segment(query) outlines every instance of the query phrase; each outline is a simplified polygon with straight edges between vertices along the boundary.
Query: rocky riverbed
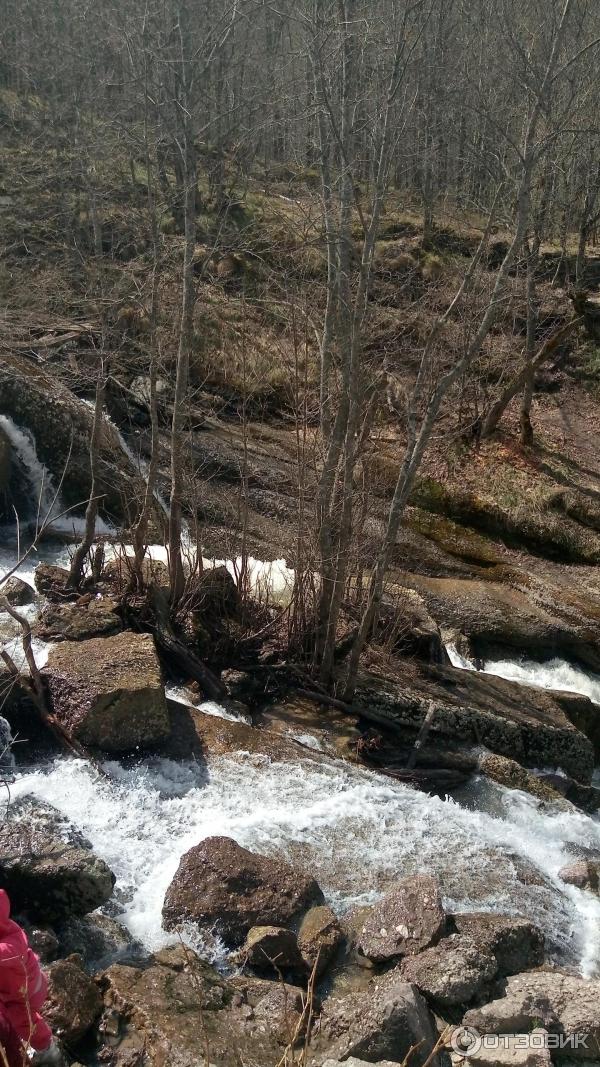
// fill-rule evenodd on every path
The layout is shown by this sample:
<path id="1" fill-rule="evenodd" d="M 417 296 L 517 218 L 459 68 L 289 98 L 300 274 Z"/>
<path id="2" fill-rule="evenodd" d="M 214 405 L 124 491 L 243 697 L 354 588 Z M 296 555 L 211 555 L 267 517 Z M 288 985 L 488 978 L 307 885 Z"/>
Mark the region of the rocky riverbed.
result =
<path id="1" fill-rule="evenodd" d="M 252 716 L 234 700 L 227 709 L 165 682 L 151 637 L 129 633 L 114 610 L 114 567 L 94 599 L 82 604 L 55 597 L 66 549 L 44 547 L 45 563 L 23 567 L 23 577 L 36 585 L 24 607 L 35 627 L 54 714 L 71 737 L 93 747 L 98 763 L 58 753 L 17 687 L 4 704 L 14 730 L 23 738 L 6 818 L 0 833 L 0 877 L 50 969 L 50 1018 L 61 1035 L 68 1058 L 87 1064 L 238 1064 L 267 1067 L 304 1054 L 304 1063 L 401 1061 L 413 1045 L 415 1062 L 424 1063 L 446 1026 L 469 1025 L 490 1033 L 519 1033 L 541 1023 L 548 1033 L 583 1039 L 593 1061 L 600 1032 L 597 973 L 600 969 L 600 833 L 591 778 L 596 746 L 572 721 L 591 722 L 599 683 L 592 674 L 565 662 L 491 661 L 483 675 L 466 655 L 450 649 L 454 667 L 412 663 L 409 689 L 364 676 L 354 720 L 290 696 Z M 425 703 L 436 695 L 440 706 L 434 746 L 457 744 L 467 772 L 450 796 L 434 796 L 356 762 L 361 706 L 400 731 L 414 731 Z M 558 675 L 569 692 L 542 692 Z M 314 967 L 314 987 L 309 1020 L 305 992 Z M 15 585 L 13 595 L 23 601 L 28 590 Z"/>

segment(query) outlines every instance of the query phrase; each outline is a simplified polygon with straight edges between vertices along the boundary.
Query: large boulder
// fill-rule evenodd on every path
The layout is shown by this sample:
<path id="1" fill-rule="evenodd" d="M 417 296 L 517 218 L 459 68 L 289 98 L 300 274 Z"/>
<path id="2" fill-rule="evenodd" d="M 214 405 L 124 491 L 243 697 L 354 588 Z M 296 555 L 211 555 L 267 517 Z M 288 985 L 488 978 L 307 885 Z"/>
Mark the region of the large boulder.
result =
<path id="1" fill-rule="evenodd" d="M 60 921 L 71 915 L 83 915 L 106 903 L 112 894 L 115 878 L 105 862 L 94 855 L 88 842 L 72 829 L 58 812 L 46 805 L 41 805 L 31 797 L 24 797 L 11 806 L 5 819 L 0 824 L 0 887 L 5 889 L 16 907 L 35 922 L 49 922 Z"/>
<path id="2" fill-rule="evenodd" d="M 225 980 L 209 965 L 182 946 L 162 951 L 139 967 L 114 965 L 103 975 L 105 1010 L 100 1029 L 105 1035 L 106 1045 L 100 1056 L 120 1064 L 145 1063 L 175 1067 L 195 1067 L 204 1062 L 225 1067 L 236 1067 L 241 1063 L 263 1067 L 275 1067 L 282 1060 L 282 1050 L 295 1030 L 301 1008 L 300 990 L 254 979 L 247 983 L 242 979 Z"/>
<path id="3" fill-rule="evenodd" d="M 102 1012 L 103 1002 L 98 986 L 83 968 L 79 957 L 75 955 L 51 964 L 48 969 L 48 998 L 44 1007 L 44 1014 L 55 1035 L 69 1045 L 78 1043 L 90 1030 Z"/>
<path id="4" fill-rule="evenodd" d="M 239 945 L 253 926 L 287 926 L 315 904 L 323 902 L 323 895 L 315 880 L 284 862 L 250 852 L 228 837 L 211 837 L 191 849 L 181 859 L 178 870 L 167 892 L 163 907 L 163 920 L 166 928 L 171 929 L 190 921 L 202 926 L 215 926 L 228 945 Z"/>
<path id="5" fill-rule="evenodd" d="M 543 1026 L 552 1034 L 560 1034 L 563 1045 L 560 1055 L 569 1057 L 598 1060 L 600 1056 L 600 980 L 589 981 L 561 970 L 529 972 L 508 977 L 504 996 L 482 1007 L 469 1010 L 463 1018 L 463 1025 L 474 1028 L 483 1034 L 515 1034 L 527 1032 L 535 1026 Z"/>
<path id="6" fill-rule="evenodd" d="M 527 687 L 481 672 L 431 665 L 407 660 L 402 663 L 402 681 L 366 673 L 360 675 L 354 706 L 359 713 L 364 708 L 365 717 L 373 716 L 393 729 L 418 731 L 433 701 L 435 710 L 430 736 L 431 743 L 449 738 L 464 745 L 484 745 L 491 751 L 527 766 L 559 766 L 579 782 L 589 783 L 595 762 L 594 746 L 583 731 L 585 714 L 596 716 L 594 703 L 577 694 L 565 694 Z"/>
<path id="7" fill-rule="evenodd" d="M 483 912 L 456 914 L 453 918 L 454 924 L 458 932 L 469 938 L 484 952 L 493 955 L 497 962 L 499 975 L 504 976 L 515 974 L 540 965 L 544 962 L 545 939 L 542 930 L 534 923 L 524 918 Z"/>
<path id="8" fill-rule="evenodd" d="M 443 1009 L 461 1005 L 466 1006 L 482 993 L 496 975 L 497 965 L 495 958 L 481 949 L 470 939 L 461 935 L 452 935 L 415 956 L 404 958 L 400 970 L 402 977 L 417 986 L 421 993 L 438 1008 Z"/>
<path id="9" fill-rule="evenodd" d="M 34 628 L 35 636 L 46 641 L 82 641 L 97 637 L 114 635 L 122 630 L 122 623 L 117 613 L 117 603 L 107 598 L 91 598 L 83 597 L 75 603 L 50 603 L 43 610 Z"/>
<path id="10" fill-rule="evenodd" d="M 5 597 L 9 604 L 16 607 L 27 605 L 31 603 L 35 600 L 35 590 L 26 582 L 14 575 L 4 583 L 0 588 L 0 594 Z"/>
<path id="11" fill-rule="evenodd" d="M 383 1060 L 402 1062 L 412 1048 L 411 1063 L 417 1067 L 425 1063 L 435 1046 L 437 1037 L 427 1005 L 416 988 L 401 978 L 397 968 L 374 980 L 367 989 L 339 998 L 331 998 L 324 1003 L 315 1044 L 314 1064 L 322 1064 L 329 1059 L 347 1061 L 348 1057 L 355 1057 L 373 1063 Z"/>
<path id="12" fill-rule="evenodd" d="M 36 590 L 40 593 L 47 596 L 62 596 L 66 593 L 70 575 L 69 569 L 57 565 L 44 562 L 41 562 L 36 568 L 34 574 L 34 579 Z M 67 594 L 75 597 L 77 593 Z"/>
<path id="13" fill-rule="evenodd" d="M 70 737 L 84 745 L 98 748 L 106 752 L 119 753 L 152 746 L 168 734 L 169 722 L 159 662 L 152 636 L 125 632 L 112 637 L 97 638 L 84 642 L 66 641 L 52 648 L 44 674 L 54 715 Z"/>
<path id="14" fill-rule="evenodd" d="M 446 920 L 437 879 L 430 875 L 417 875 L 402 881 L 373 906 L 357 909 L 350 917 L 348 921 L 354 946 L 359 955 L 374 963 L 381 963 L 418 953 L 437 941 L 443 933 Z"/>

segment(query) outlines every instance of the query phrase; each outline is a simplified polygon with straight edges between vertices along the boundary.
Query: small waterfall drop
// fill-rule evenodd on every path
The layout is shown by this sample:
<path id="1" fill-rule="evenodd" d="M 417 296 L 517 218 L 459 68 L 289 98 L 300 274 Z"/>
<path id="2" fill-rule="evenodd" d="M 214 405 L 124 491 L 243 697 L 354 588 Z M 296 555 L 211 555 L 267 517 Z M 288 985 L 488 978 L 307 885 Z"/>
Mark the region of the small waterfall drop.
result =
<path id="1" fill-rule="evenodd" d="M 522 657 L 514 660 L 506 659 L 486 659 L 482 668 L 483 672 L 526 686 L 551 690 L 575 693 L 588 697 L 593 703 L 600 704 L 600 677 L 575 666 L 560 658 L 556 657 L 547 661 L 539 662 Z M 446 650 L 453 666 L 462 669 L 473 671 L 478 670 L 477 666 L 469 659 L 460 653 L 454 644 L 447 644 Z"/>
<path id="2" fill-rule="evenodd" d="M 19 516 L 20 521 L 27 521 L 39 515 L 41 521 L 52 514 L 57 514 L 60 509 L 60 505 L 50 472 L 40 461 L 37 454 L 35 440 L 29 430 L 17 426 L 10 417 L 0 414 L 0 427 L 8 439 L 31 487 L 31 491 L 28 495 L 30 503 L 27 515 Z"/>

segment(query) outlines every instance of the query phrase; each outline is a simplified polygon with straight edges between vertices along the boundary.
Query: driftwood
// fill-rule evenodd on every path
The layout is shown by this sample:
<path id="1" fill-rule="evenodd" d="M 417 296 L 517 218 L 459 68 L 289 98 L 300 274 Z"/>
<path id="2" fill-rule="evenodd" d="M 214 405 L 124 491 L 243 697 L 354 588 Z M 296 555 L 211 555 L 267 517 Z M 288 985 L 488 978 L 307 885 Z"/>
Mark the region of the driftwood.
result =
<path id="1" fill-rule="evenodd" d="M 406 770 L 411 771 L 415 766 L 420 752 L 427 739 L 430 730 L 433 723 L 435 712 L 435 705 L 434 701 L 430 701 L 428 710 L 419 731 L 413 747 L 406 764 Z"/>
<path id="2" fill-rule="evenodd" d="M 210 699 L 222 703 L 229 698 L 224 684 L 175 634 L 170 622 L 168 590 L 154 586 L 151 595 L 155 618 L 155 622 L 152 630 L 158 650 L 171 667 L 173 666 L 186 677 L 196 681 Z"/>

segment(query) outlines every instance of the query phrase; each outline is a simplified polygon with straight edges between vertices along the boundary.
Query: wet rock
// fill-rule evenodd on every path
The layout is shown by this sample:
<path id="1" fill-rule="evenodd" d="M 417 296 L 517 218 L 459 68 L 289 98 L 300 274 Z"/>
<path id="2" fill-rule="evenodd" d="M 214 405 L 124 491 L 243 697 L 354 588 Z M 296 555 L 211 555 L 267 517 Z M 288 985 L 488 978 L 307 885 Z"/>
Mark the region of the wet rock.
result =
<path id="1" fill-rule="evenodd" d="M 67 584 L 69 580 L 69 571 L 62 567 L 47 563 L 41 562 L 36 568 L 34 575 L 35 586 L 38 592 L 46 596 L 59 595 L 66 592 Z M 70 594 L 74 596 L 77 594 Z"/>
<path id="2" fill-rule="evenodd" d="M 544 962 L 544 953 L 545 943 L 543 931 L 531 921 L 515 916 L 507 916 L 490 913 L 481 912 L 456 914 L 453 918 L 454 924 L 459 933 L 469 938 L 484 952 L 493 955 L 497 962 L 499 974 L 503 976 L 515 974 L 540 965 Z"/>
<path id="3" fill-rule="evenodd" d="M 257 987 L 257 979 L 248 984 L 239 979 L 227 982 L 209 965 L 196 957 L 193 952 L 180 946 L 164 951 L 140 967 L 113 965 L 103 976 L 105 1010 L 101 1025 L 106 1047 L 101 1056 L 115 1056 L 118 1064 L 145 1062 L 173 1067 L 196 1067 L 204 1058 L 204 1049 L 209 1049 L 210 1063 L 233 1067 L 240 1062 L 268 1067 L 275 1067 L 281 1059 L 282 1043 L 287 1044 L 283 1003 L 277 986 L 263 981 L 254 997 L 245 993 L 246 986 Z M 292 1013 L 297 1009 L 299 991 L 291 989 L 286 1003 Z M 260 1002 L 271 990 L 275 999 L 260 1009 Z"/>
<path id="4" fill-rule="evenodd" d="M 401 882 L 379 902 L 370 907 L 357 909 L 348 919 L 352 941 L 358 954 L 375 963 L 382 963 L 408 955 L 414 955 L 436 942 L 442 936 L 446 919 L 442 905 L 438 880 L 430 875 L 416 875 Z"/>
<path id="5" fill-rule="evenodd" d="M 248 964 L 259 971 L 278 972 L 291 971 L 301 974 L 305 969 L 304 962 L 300 953 L 296 936 L 293 931 L 286 928 L 270 926 L 257 926 L 250 929 L 242 950 L 242 956 Z"/>
<path id="6" fill-rule="evenodd" d="M 491 753 L 484 753 L 478 761 L 478 770 L 494 781 L 508 788 L 523 790 L 540 799 L 552 801 L 559 800 L 564 796 L 549 782 L 528 771 L 515 761 L 505 756 Z"/>
<path id="7" fill-rule="evenodd" d="M 584 890 L 590 890 L 598 895 L 600 891 L 599 865 L 588 860 L 582 860 L 565 865 L 561 868 L 558 873 L 559 878 L 566 884 L 571 885 Z"/>
<path id="8" fill-rule="evenodd" d="M 392 1058 L 401 1063 L 411 1048 L 411 1064 L 422 1065 L 431 1053 L 437 1038 L 432 1019 L 425 1001 L 415 987 L 401 978 L 397 968 L 373 980 L 366 991 L 328 1000 L 323 1005 L 318 1035 L 316 1039 L 314 1064 L 321 1065 L 329 1059 L 347 1061 L 350 1056 L 372 1063 Z"/>
<path id="9" fill-rule="evenodd" d="M 215 715 L 209 715 L 199 709 L 168 699 L 170 731 L 167 741 L 161 745 L 161 753 L 173 759 L 187 759 L 193 753 L 209 762 L 222 756 L 236 754 L 239 761 L 241 752 L 251 761 L 267 759 L 277 762 L 296 762 L 300 759 L 313 762 L 323 759 L 319 752 L 302 747 L 291 737 L 275 730 L 259 728 L 246 722 L 229 720 Z"/>
<path id="10" fill-rule="evenodd" d="M 535 658 L 560 654 L 587 664 L 593 670 L 600 669 L 600 656 L 598 652 L 598 600 L 593 591 L 580 592 L 567 571 L 563 577 L 558 569 L 553 571 L 551 581 L 513 568 L 489 568 L 488 576 L 474 578 L 432 577 L 401 572 L 399 580 L 417 591 L 423 598 L 428 610 L 443 629 L 458 629 L 471 641 L 477 653 L 484 655 L 486 650 L 494 646 L 517 650 L 520 655 L 529 650 Z"/>
<path id="11" fill-rule="evenodd" d="M 168 734 L 169 723 L 160 667 L 153 640 L 150 635 L 125 632 L 112 637 L 97 638 L 84 642 L 66 641 L 52 648 L 44 674 L 54 714 L 69 736 L 86 746 L 95 747 L 107 752 L 125 752 L 153 745 Z"/>
<path id="12" fill-rule="evenodd" d="M 484 951 L 470 939 L 461 935 L 452 935 L 441 940 L 437 945 L 404 960 L 400 968 L 400 974 L 407 981 L 415 984 L 422 994 L 437 1007 L 443 1009 L 468 1004 L 481 995 L 497 973 L 497 964 L 494 957 Z"/>
<path id="13" fill-rule="evenodd" d="M 55 486 L 61 483 L 61 496 L 66 505 L 80 507 L 89 498 L 91 477 L 89 457 L 89 444 L 93 421 L 93 412 L 89 406 L 75 397 L 72 391 L 51 369 L 47 370 L 40 364 L 34 365 L 26 356 L 11 352 L 3 355 L 0 371 L 0 410 L 8 413 L 19 428 L 30 432 L 34 438 L 37 456 L 53 477 Z M 115 427 L 105 421 L 102 430 L 98 468 L 97 489 L 103 505 L 114 518 L 127 518 L 128 507 L 136 497 L 140 484 L 139 473 L 123 453 Z"/>
<path id="14" fill-rule="evenodd" d="M 366 718 L 374 714 L 379 721 L 389 722 L 391 728 L 418 730 L 433 700 L 435 711 L 430 737 L 432 742 L 449 737 L 455 742 L 484 746 L 491 751 L 530 766 L 560 766 L 580 782 L 589 782 L 594 764 L 594 748 L 589 738 L 572 724 L 573 705 L 585 704 L 593 713 L 594 705 L 586 699 L 524 686 L 482 673 L 450 667 L 442 667 L 406 660 L 402 664 L 402 682 L 364 673 L 360 675 L 354 704 L 359 713 L 362 709 Z"/>
<path id="15" fill-rule="evenodd" d="M 86 603 L 86 598 L 80 598 L 80 601 L 73 603 L 51 603 L 42 612 L 39 620 L 34 629 L 34 635 L 46 641 L 83 641 L 94 637 L 109 636 L 122 631 L 122 624 L 118 615 L 116 602 L 106 598 L 93 598 Z"/>
<path id="16" fill-rule="evenodd" d="M 303 918 L 299 926 L 297 938 L 299 949 L 307 969 L 310 973 L 317 962 L 316 974 L 318 978 L 324 973 L 335 956 L 343 939 L 342 931 L 335 915 L 327 905 L 322 905 L 310 909 Z"/>
<path id="17" fill-rule="evenodd" d="M 267 705 L 262 711 L 257 723 L 264 724 L 271 731 L 296 739 L 305 748 L 347 758 L 351 752 L 351 746 L 361 737 L 361 731 L 358 727 L 358 716 L 351 716 L 335 709 L 322 707 L 313 701 L 292 692 L 282 700 Z"/>
<path id="18" fill-rule="evenodd" d="M 463 1025 L 473 1027 L 481 1033 L 494 1034 L 514 1034 L 527 1032 L 535 1026 L 543 1026 L 552 1034 L 562 1034 L 562 1041 L 569 1041 L 560 1054 L 570 1058 L 598 1059 L 600 1054 L 600 981 L 591 981 L 557 970 L 553 971 L 537 971 L 508 977 L 504 996 L 482 1007 L 469 1010 L 463 1018 Z"/>
<path id="19" fill-rule="evenodd" d="M 59 940 L 55 933 L 50 928 L 30 927 L 26 930 L 30 946 L 34 952 L 38 955 L 42 963 L 46 964 L 53 961 L 58 956 L 60 945 Z"/>
<path id="20" fill-rule="evenodd" d="M 22 606 L 30 604 L 35 600 L 36 594 L 34 589 L 27 583 L 14 575 L 0 588 L 0 592 L 12 606 Z"/>
<path id="21" fill-rule="evenodd" d="M 92 1027 L 102 1012 L 103 1000 L 97 985 L 84 971 L 79 957 L 75 955 L 51 964 L 48 969 L 48 999 L 44 1007 L 44 1014 L 55 1035 L 70 1045 L 78 1043 Z"/>
<path id="22" fill-rule="evenodd" d="M 163 921 L 167 929 L 172 929 L 189 920 L 203 927 L 215 925 L 227 944 L 239 945 L 252 927 L 271 925 L 283 926 L 292 922 L 312 905 L 323 901 L 323 895 L 316 881 L 281 861 L 250 852 L 227 837 L 211 837 L 191 849 L 183 856 L 176 874 L 167 892 L 163 907 Z"/>
<path id="23" fill-rule="evenodd" d="M 135 941 L 127 928 L 114 919 L 98 912 L 82 917 L 72 917 L 58 929 L 61 954 L 66 955 L 76 954 L 82 958 L 87 969 L 96 971 L 116 961 L 135 961 L 143 956 L 143 946 Z"/>
<path id="24" fill-rule="evenodd" d="M 51 923 L 65 919 L 69 915 L 83 915 L 106 903 L 112 894 L 115 878 L 104 861 L 95 856 L 88 842 L 73 830 L 57 811 L 26 796 L 12 805 L 5 819 L 0 825 L 0 885 L 33 922 Z"/>

